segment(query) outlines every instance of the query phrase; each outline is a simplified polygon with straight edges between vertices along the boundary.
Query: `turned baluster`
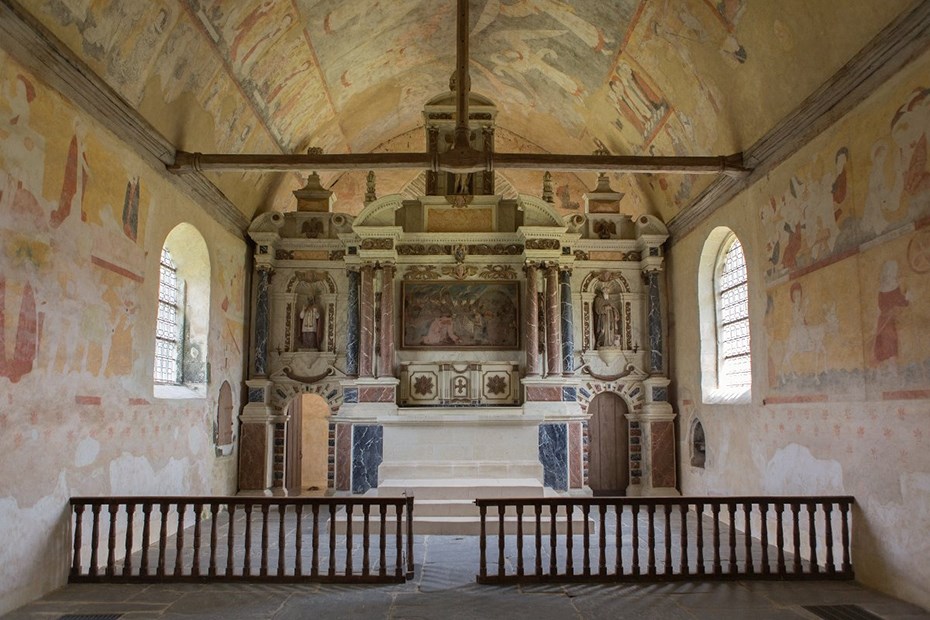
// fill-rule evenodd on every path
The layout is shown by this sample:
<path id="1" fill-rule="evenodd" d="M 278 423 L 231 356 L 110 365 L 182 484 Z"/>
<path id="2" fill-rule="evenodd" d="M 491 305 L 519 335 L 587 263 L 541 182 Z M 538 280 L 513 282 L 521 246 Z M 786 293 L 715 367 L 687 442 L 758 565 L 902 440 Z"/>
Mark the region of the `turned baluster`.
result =
<path id="1" fill-rule="evenodd" d="M 105 574 L 109 577 L 115 576 L 115 558 L 116 536 L 117 515 L 119 508 L 119 504 L 115 503 L 110 503 L 108 507 L 109 520 L 108 525 L 108 538 L 107 543 L 108 547 Z"/>
<path id="2" fill-rule="evenodd" d="M 639 539 L 639 524 L 638 520 L 639 510 L 639 504 L 634 504 L 631 506 L 632 510 L 632 567 L 633 575 L 638 576 L 641 574 L 639 559 L 639 548 L 640 544 Z"/>
<path id="3" fill-rule="evenodd" d="M 227 544 L 227 557 L 225 574 L 228 578 L 234 575 L 234 528 L 235 504 L 230 503 L 227 505 L 228 519 Z"/>
<path id="4" fill-rule="evenodd" d="M 217 575 L 217 562 L 216 562 L 218 542 L 218 520 L 219 504 L 213 501 L 210 506 L 211 531 L 210 536 L 210 552 L 208 572 L 209 576 L 214 577 Z"/>
<path id="5" fill-rule="evenodd" d="M 681 575 L 690 575 L 690 569 L 688 559 L 688 533 L 687 522 L 688 508 L 685 503 L 679 504 L 680 528 L 680 545 L 681 549 L 680 570 Z"/>
<path id="6" fill-rule="evenodd" d="M 743 504 L 745 533 L 744 538 L 746 560 L 745 558 L 746 568 L 745 567 L 746 574 L 750 575 L 754 574 L 754 568 L 752 552 L 751 518 L 751 513 L 752 505 L 747 502 Z"/>
<path id="7" fill-rule="evenodd" d="M 99 516 L 101 509 L 101 505 L 97 503 L 92 505 L 92 521 L 91 544 L 90 562 L 89 571 L 90 576 L 97 576 L 98 572 L 98 561 L 99 529 Z"/>
<path id="8" fill-rule="evenodd" d="M 771 572 L 769 564 L 768 551 L 768 534 L 767 515 L 768 505 L 764 502 L 760 502 L 761 523 L 760 543 L 761 545 L 761 570 L 763 575 L 769 575 Z"/>
<path id="9" fill-rule="evenodd" d="M 132 572 L 132 564 L 133 536 L 133 526 L 135 506 L 135 502 L 126 503 L 127 524 L 125 543 L 123 576 L 131 576 Z"/>
<path id="10" fill-rule="evenodd" d="M 370 576 L 370 504 L 367 503 L 362 505 L 363 519 L 363 555 L 362 576 Z"/>
<path id="11" fill-rule="evenodd" d="M 278 504 L 278 511 L 279 515 L 278 526 L 278 557 L 277 576 L 282 578 L 285 574 L 285 547 L 286 543 L 285 536 L 285 520 L 286 504 Z"/>
<path id="12" fill-rule="evenodd" d="M 77 577 L 81 571 L 81 557 L 82 535 L 83 526 L 82 521 L 85 504 L 73 504 L 73 508 L 75 516 L 74 526 L 73 553 L 71 571 L 71 577 Z"/>
<path id="13" fill-rule="evenodd" d="M 503 577 L 505 574 L 505 522 L 505 505 L 502 503 L 498 503 L 498 510 L 498 577 Z"/>
<path id="14" fill-rule="evenodd" d="M 293 575 L 297 577 L 302 576 L 302 515 L 304 504 L 299 503 L 295 505 L 295 561 Z"/>
<path id="15" fill-rule="evenodd" d="M 148 576 L 149 572 L 148 564 L 149 562 L 150 530 L 152 503 L 148 502 L 143 502 L 142 506 L 143 518 L 143 525 L 141 547 L 140 569 L 139 572 L 140 576 Z"/>

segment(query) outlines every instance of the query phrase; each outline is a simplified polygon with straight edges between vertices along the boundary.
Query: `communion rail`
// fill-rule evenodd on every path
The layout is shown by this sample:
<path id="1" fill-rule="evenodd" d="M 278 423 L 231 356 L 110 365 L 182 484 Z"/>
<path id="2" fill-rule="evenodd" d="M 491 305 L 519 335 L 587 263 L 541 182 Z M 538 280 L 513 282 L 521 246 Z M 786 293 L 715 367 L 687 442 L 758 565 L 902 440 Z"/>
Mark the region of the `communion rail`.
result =
<path id="1" fill-rule="evenodd" d="M 366 583 L 401 582 L 413 574 L 412 498 L 197 497 L 84 497 L 72 498 L 72 557 L 69 582 L 267 581 L 274 582 L 345 582 Z M 362 516 L 360 531 L 353 533 L 353 514 Z M 345 519 L 345 533 L 338 535 L 333 523 Z"/>
<path id="2" fill-rule="evenodd" d="M 637 497 L 476 499 L 480 515 L 479 569 L 478 584 L 544 581 L 652 581 L 696 579 L 854 579 L 850 553 L 850 510 L 854 497 Z M 497 562 L 488 562 L 488 546 L 497 542 Z M 572 530 L 578 527 L 578 514 L 584 518 L 580 533 Z"/>

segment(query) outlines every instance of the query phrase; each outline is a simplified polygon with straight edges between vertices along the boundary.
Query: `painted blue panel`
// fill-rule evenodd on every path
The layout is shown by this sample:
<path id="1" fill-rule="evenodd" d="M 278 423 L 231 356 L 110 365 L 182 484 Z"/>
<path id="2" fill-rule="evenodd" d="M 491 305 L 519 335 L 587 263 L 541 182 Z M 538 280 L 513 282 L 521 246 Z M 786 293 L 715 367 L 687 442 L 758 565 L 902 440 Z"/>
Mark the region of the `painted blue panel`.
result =
<path id="1" fill-rule="evenodd" d="M 262 403 L 264 399 L 264 388 L 249 388 L 248 393 L 248 402 L 253 403 Z"/>
<path id="2" fill-rule="evenodd" d="M 267 375 L 267 347 L 268 343 L 270 307 L 269 296 L 269 273 L 267 269 L 260 269 L 257 291 L 254 344 L 254 364 L 255 374 L 259 376 Z"/>
<path id="3" fill-rule="evenodd" d="M 343 399 L 345 403 L 358 403 L 358 388 L 352 387 L 345 387 L 343 393 Z"/>
<path id="4" fill-rule="evenodd" d="M 573 387 L 562 387 L 562 402 L 575 402 L 577 399 L 577 388 Z"/>
<path id="5" fill-rule="evenodd" d="M 562 349 L 562 364 L 563 372 L 570 373 L 574 371 L 573 312 L 571 296 L 570 271 L 562 271 L 559 273 L 560 289 L 561 321 Z"/>
<path id="6" fill-rule="evenodd" d="M 540 424 L 539 429 L 539 458 L 544 470 L 544 485 L 557 490 L 568 490 L 568 432 L 566 424 Z"/>
<path id="7" fill-rule="evenodd" d="M 379 425 L 353 425 L 352 477 L 352 492 L 358 494 L 364 493 L 370 489 L 378 486 L 378 468 L 382 461 L 383 455 L 383 428 Z"/>

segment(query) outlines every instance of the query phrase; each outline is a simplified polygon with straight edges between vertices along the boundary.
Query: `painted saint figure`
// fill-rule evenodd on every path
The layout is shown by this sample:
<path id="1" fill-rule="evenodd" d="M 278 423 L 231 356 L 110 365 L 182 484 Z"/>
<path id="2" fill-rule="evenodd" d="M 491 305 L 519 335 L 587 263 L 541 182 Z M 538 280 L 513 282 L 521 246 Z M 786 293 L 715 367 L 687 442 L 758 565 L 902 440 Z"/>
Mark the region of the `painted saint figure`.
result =
<path id="1" fill-rule="evenodd" d="M 320 328 L 320 313 L 318 308 L 313 303 L 309 303 L 304 306 L 299 315 L 301 322 L 301 341 L 304 347 L 315 350 L 319 348 L 318 335 Z"/>
<path id="2" fill-rule="evenodd" d="M 896 261 L 890 260 L 884 263 L 882 270 L 878 295 L 878 301 L 879 315 L 877 321 L 873 353 L 875 361 L 880 363 L 898 356 L 898 336 L 896 319 L 901 309 L 909 305 L 909 298 L 902 290 L 898 280 L 898 265 Z"/>
<path id="3" fill-rule="evenodd" d="M 596 345 L 598 348 L 619 346 L 619 336 L 620 328 L 620 314 L 618 310 L 609 299 L 607 293 L 606 289 L 600 289 L 594 301 Z"/>

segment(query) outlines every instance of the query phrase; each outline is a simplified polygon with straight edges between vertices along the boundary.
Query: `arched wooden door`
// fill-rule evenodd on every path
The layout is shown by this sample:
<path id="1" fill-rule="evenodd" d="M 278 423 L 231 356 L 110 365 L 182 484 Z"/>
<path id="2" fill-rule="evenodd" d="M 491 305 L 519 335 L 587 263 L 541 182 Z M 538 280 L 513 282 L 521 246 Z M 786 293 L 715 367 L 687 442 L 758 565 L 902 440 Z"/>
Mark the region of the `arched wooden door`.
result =
<path id="1" fill-rule="evenodd" d="M 610 392 L 605 392 L 597 395 L 591 400 L 588 409 L 591 417 L 588 423 L 589 439 L 589 459 L 588 463 L 589 485 L 594 495 L 624 495 L 629 482 L 629 439 L 628 422 L 625 416 L 627 409 L 625 401 L 618 395 Z"/>

